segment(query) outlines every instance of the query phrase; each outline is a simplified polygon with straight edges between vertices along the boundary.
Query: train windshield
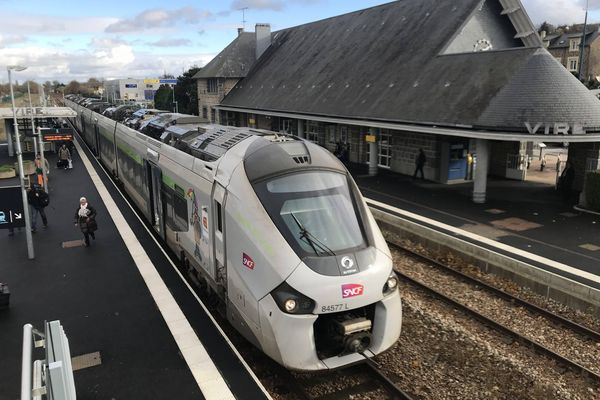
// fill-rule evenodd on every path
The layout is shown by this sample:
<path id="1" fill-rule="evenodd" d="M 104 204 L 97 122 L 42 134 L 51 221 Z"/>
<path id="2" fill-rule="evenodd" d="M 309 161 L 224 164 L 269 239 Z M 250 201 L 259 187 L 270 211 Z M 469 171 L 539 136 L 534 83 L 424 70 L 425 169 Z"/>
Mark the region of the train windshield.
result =
<path id="1" fill-rule="evenodd" d="M 267 211 L 279 229 L 298 253 L 304 256 L 332 256 L 339 252 L 365 247 L 365 240 L 354 198 L 345 175 L 332 172 L 315 171 L 285 175 L 257 185 L 257 192 Z"/>

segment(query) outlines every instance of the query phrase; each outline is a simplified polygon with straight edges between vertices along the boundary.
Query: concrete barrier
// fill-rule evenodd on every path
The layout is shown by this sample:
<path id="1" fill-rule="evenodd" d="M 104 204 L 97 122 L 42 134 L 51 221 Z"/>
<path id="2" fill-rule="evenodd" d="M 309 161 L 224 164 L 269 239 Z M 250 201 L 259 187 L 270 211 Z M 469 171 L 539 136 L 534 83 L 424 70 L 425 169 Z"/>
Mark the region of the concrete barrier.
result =
<path id="1" fill-rule="evenodd" d="M 392 233 L 397 239 L 405 239 L 422 245 L 432 252 L 442 255 L 451 253 L 457 256 L 467 263 L 475 266 L 488 273 L 508 279 L 541 295 L 547 299 L 551 299 L 575 309 L 584 311 L 600 318 L 600 290 L 594 288 L 554 273 L 475 244 L 460 238 L 459 232 L 455 236 L 441 232 L 413 221 L 371 207 L 371 211 L 388 240 Z"/>

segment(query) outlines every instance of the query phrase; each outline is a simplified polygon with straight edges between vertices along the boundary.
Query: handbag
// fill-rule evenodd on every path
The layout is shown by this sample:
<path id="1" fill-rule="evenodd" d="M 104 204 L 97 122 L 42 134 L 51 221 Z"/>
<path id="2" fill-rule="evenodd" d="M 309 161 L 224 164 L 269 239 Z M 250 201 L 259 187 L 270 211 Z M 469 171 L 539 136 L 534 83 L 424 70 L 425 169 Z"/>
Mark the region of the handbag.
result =
<path id="1" fill-rule="evenodd" d="M 87 227 L 88 231 L 93 232 L 97 230 L 98 228 L 98 227 L 97 223 L 95 219 L 90 219 L 87 223 Z"/>

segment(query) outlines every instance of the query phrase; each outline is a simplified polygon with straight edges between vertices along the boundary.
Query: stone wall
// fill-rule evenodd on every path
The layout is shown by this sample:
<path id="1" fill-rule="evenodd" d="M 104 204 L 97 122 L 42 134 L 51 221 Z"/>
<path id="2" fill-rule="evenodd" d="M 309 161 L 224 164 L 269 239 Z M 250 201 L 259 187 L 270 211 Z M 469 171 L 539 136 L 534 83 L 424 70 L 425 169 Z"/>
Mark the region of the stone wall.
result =
<path id="1" fill-rule="evenodd" d="M 211 93 L 207 93 L 208 79 L 198 79 L 197 83 L 199 111 L 200 116 L 204 116 L 203 108 L 206 108 L 206 117 L 211 120 L 212 111 L 216 105 L 220 104 L 223 99 L 236 84 L 240 80 L 236 79 L 228 79 L 220 78 L 217 85 L 218 89 L 217 92 Z M 215 113 L 215 120 L 210 122 L 220 123 L 219 113 Z"/>
<path id="2" fill-rule="evenodd" d="M 568 160 L 571 162 L 575 172 L 575 178 L 573 186 L 573 190 L 580 191 L 583 189 L 584 180 L 588 159 L 600 159 L 600 143 L 569 143 Z"/>

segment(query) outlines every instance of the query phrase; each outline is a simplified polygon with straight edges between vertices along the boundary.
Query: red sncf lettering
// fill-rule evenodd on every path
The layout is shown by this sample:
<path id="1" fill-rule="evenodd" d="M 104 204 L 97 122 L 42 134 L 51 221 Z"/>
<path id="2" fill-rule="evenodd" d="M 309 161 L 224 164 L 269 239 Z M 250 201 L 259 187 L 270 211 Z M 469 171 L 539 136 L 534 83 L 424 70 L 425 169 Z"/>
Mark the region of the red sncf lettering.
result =
<path id="1" fill-rule="evenodd" d="M 252 259 L 251 257 L 244 253 L 243 252 L 243 257 L 242 261 L 244 266 L 250 269 L 254 269 L 255 265 L 255 263 Z"/>
<path id="2" fill-rule="evenodd" d="M 343 285 L 342 286 L 342 297 L 345 298 L 351 297 L 358 296 L 363 294 L 364 286 L 359 284 L 345 284 Z"/>

